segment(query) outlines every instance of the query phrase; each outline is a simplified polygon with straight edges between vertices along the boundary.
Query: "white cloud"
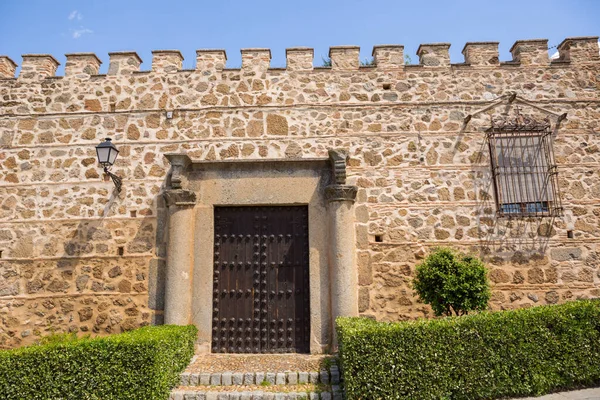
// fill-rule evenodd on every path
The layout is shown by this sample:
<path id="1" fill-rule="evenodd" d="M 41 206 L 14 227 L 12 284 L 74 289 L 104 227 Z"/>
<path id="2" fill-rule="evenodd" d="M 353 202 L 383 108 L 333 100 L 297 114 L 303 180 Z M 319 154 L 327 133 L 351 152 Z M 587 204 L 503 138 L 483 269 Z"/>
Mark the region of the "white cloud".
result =
<path id="1" fill-rule="evenodd" d="M 85 34 L 92 34 L 93 32 L 92 30 L 82 27 L 79 29 L 75 29 L 77 30 L 71 29 L 72 34 L 72 38 L 77 39 L 84 35 Z"/>
<path id="2" fill-rule="evenodd" d="M 83 18 L 82 14 L 79 11 L 75 10 L 69 14 L 68 19 L 71 20 L 77 19 L 78 20 L 82 20 Z"/>

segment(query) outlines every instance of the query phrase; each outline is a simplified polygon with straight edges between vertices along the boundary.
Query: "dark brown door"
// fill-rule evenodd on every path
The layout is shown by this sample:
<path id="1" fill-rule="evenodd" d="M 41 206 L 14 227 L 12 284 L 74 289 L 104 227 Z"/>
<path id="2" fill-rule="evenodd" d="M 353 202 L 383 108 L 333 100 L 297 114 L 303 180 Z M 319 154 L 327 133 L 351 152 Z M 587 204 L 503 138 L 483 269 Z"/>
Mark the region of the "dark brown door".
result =
<path id="1" fill-rule="evenodd" d="M 279 353 L 288 352 L 309 353 L 310 322 L 309 303 L 308 222 L 308 206 L 275 206 L 271 207 L 215 207 L 215 228 L 212 351 L 222 353 Z"/>

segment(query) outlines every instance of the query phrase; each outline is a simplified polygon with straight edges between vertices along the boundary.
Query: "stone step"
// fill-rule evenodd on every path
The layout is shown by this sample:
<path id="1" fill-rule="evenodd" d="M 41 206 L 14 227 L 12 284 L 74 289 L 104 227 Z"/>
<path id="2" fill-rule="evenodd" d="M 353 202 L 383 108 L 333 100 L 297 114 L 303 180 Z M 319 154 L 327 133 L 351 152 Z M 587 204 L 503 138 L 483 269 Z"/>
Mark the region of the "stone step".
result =
<path id="1" fill-rule="evenodd" d="M 337 365 L 332 365 L 329 370 L 302 372 L 292 372 L 288 371 L 274 372 L 218 372 L 214 373 L 202 372 L 183 372 L 180 376 L 180 386 L 196 386 L 200 385 L 223 386 L 250 385 L 260 385 L 264 382 L 268 385 L 280 385 L 315 384 L 319 383 L 326 384 L 339 385 L 340 381 L 340 373 Z"/>
<path id="2" fill-rule="evenodd" d="M 297 388 L 290 388 L 290 391 L 276 391 L 260 390 L 254 387 L 245 387 L 243 386 L 226 390 L 216 391 L 210 387 L 198 387 L 194 388 L 190 387 L 185 388 L 181 387 L 173 390 L 169 398 L 171 400 L 343 400 L 342 392 L 339 386 L 335 385 L 328 390 L 312 391 L 292 391 Z"/>

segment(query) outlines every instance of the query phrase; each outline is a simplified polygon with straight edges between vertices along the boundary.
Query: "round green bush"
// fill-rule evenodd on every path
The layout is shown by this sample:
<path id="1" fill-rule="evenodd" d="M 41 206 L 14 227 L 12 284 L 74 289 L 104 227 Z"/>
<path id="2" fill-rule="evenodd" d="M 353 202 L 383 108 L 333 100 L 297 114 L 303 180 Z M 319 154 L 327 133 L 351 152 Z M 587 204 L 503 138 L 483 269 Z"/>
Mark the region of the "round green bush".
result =
<path id="1" fill-rule="evenodd" d="M 416 268 L 416 275 L 412 285 L 420 298 L 425 304 L 430 304 L 436 316 L 464 315 L 473 310 L 481 311 L 486 309 L 491 295 L 490 286 L 487 277 L 487 269 L 481 260 L 476 257 L 459 253 L 447 248 L 439 248 L 432 253 L 420 264 Z"/>

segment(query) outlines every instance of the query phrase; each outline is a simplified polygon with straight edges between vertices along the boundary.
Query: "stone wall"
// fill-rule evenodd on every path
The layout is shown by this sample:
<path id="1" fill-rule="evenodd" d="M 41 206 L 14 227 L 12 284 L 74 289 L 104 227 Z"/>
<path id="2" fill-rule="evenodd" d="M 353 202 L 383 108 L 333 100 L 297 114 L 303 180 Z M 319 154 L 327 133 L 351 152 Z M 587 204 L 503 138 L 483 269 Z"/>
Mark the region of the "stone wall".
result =
<path id="1" fill-rule="evenodd" d="M 466 63 L 450 64 L 447 44 L 425 44 L 418 47 L 419 65 L 404 65 L 403 47 L 394 44 L 374 47 L 375 67 L 359 67 L 359 47 L 331 47 L 332 68 L 314 67 L 312 49 L 296 48 L 286 51 L 288 69 L 269 69 L 269 49 L 242 49 L 242 69 L 227 69 L 224 50 L 198 50 L 196 70 L 181 70 L 183 56 L 177 51 L 154 51 L 151 70 L 140 71 L 141 59 L 134 53 L 111 53 L 108 75 L 98 75 L 100 60 L 91 53 L 67 54 L 66 77 L 54 76 L 59 61 L 48 55 L 24 55 L 20 75 L 15 79 L 16 63 L 0 55 L 0 346 L 24 345 L 53 330 L 104 334 L 162 321 L 165 263 L 165 206 L 161 195 L 170 169 L 164 153 L 186 153 L 195 160 L 295 158 L 327 157 L 329 148 L 349 149 L 348 183 L 360 187 L 355 207 L 360 313 L 386 321 L 431 315 L 429 308 L 417 302 L 409 285 L 415 264 L 434 246 L 447 245 L 483 256 L 490 267 L 494 309 L 554 303 L 576 298 L 600 296 L 600 66 L 597 38 L 568 38 L 559 47 L 560 59 L 549 62 L 546 41 L 517 41 L 512 49 L 513 61 L 499 62 L 497 43 L 468 43 L 463 51 Z M 565 214 L 555 219 L 496 219 L 485 133 L 491 118 L 513 113 L 518 105 L 521 113 L 539 118 L 550 117 Z M 124 179 L 124 190 L 118 195 L 97 165 L 94 147 L 105 137 L 111 137 L 121 152 L 113 171 Z M 565 113 L 568 118 L 558 124 L 556 116 Z M 513 103 L 505 100 L 514 92 L 518 96 Z"/>

